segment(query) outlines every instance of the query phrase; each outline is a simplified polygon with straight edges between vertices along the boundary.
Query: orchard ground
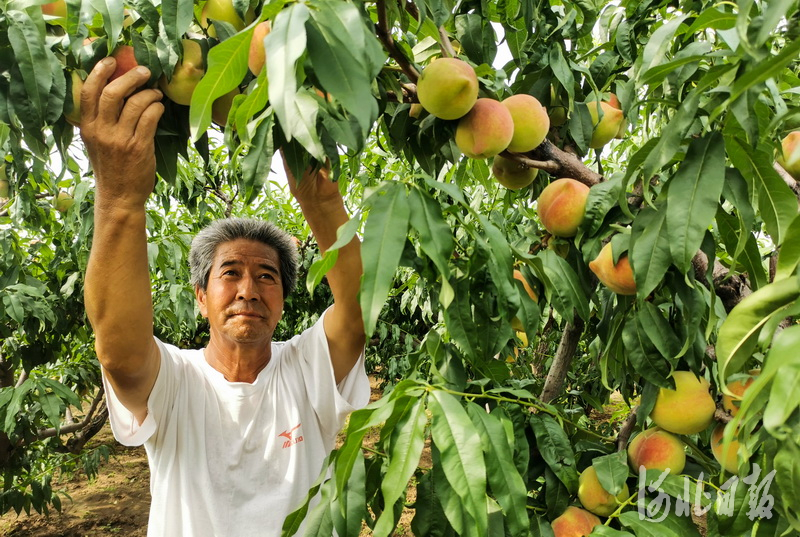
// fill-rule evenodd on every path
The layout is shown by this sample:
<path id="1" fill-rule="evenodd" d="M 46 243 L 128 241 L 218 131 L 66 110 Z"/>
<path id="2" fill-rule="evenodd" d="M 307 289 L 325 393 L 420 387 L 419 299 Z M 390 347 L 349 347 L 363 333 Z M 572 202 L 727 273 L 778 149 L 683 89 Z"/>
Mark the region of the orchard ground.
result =
<path id="1" fill-rule="evenodd" d="M 82 473 L 65 482 L 54 483 L 54 489 L 61 488 L 70 496 L 62 498 L 62 513 L 53 512 L 48 516 L 36 514 L 17 516 L 13 511 L 0 518 L 0 535 L 11 537 L 95 537 L 110 535 L 133 537 L 146 537 L 150 502 L 149 485 L 149 470 L 144 447 L 124 447 L 114 440 L 108 422 L 90 444 L 95 446 L 105 444 L 113 447 L 113 452 L 108 462 L 103 464 L 96 478 L 90 481 Z M 406 508 L 395 535 L 401 537 L 413 535 L 408 528 L 414 511 Z M 371 376 L 371 402 L 379 399 L 382 393 L 379 381 Z M 379 429 L 365 437 L 364 445 L 371 447 L 379 440 Z M 427 446 L 420 461 L 420 467 L 431 468 L 430 450 Z M 415 494 L 415 488 L 409 487 L 409 494 Z M 370 535 L 369 530 L 365 530 L 361 535 Z M 413 496 L 408 496 L 408 502 L 415 500 Z"/>

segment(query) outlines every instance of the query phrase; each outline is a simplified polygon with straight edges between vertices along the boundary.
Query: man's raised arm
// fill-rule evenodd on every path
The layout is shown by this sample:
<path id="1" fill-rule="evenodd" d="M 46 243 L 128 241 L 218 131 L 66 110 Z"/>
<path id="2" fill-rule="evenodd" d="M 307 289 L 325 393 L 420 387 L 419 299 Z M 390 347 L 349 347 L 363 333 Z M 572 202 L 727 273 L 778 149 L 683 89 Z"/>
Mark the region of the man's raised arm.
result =
<path id="1" fill-rule="evenodd" d="M 159 90 L 144 90 L 133 93 L 150 78 L 147 68 L 136 68 L 108 84 L 115 67 L 114 59 L 108 58 L 98 63 L 85 82 L 81 97 L 81 135 L 94 171 L 96 186 L 94 214 L 94 236 L 85 279 L 85 300 L 86 312 L 95 332 L 97 355 L 119 399 L 141 423 L 147 414 L 147 400 L 159 370 L 159 353 L 153 337 L 153 312 L 147 253 L 145 202 L 153 188 L 155 179 L 154 137 L 158 121 L 163 111 Z"/>
<path id="2" fill-rule="evenodd" d="M 350 243 L 339 250 L 336 263 L 326 275 L 334 298 L 334 305 L 324 319 L 324 327 L 330 351 L 336 383 L 344 379 L 351 370 L 364 349 L 365 339 L 361 308 L 358 297 L 362 268 L 359 239 L 355 237 Z M 297 185 L 288 167 L 285 167 L 291 192 L 295 196 L 323 254 L 336 240 L 337 229 L 349 219 L 337 184 L 328 179 L 330 171 L 327 167 L 316 171 L 308 169 Z"/>

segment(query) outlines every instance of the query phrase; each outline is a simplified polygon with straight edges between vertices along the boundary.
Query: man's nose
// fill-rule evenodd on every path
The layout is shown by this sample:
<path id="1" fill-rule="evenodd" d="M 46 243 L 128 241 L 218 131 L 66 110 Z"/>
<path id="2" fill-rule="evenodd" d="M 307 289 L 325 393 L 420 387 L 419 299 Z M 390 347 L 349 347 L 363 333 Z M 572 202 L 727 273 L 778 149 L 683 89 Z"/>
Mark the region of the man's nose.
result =
<path id="1" fill-rule="evenodd" d="M 245 277 L 240 280 L 237 292 L 237 300 L 258 300 L 259 297 L 257 285 L 253 278 Z"/>

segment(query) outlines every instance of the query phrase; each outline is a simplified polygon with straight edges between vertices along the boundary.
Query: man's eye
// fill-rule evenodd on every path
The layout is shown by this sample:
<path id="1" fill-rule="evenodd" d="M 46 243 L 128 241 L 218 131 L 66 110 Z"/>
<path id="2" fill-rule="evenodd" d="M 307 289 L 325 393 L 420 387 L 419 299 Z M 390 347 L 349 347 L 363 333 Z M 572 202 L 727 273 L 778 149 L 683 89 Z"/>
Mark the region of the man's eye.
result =
<path id="1" fill-rule="evenodd" d="M 226 276 L 230 275 L 231 276 L 235 276 L 236 274 L 237 273 L 233 270 L 228 270 L 222 273 L 224 274 L 222 275 Z"/>

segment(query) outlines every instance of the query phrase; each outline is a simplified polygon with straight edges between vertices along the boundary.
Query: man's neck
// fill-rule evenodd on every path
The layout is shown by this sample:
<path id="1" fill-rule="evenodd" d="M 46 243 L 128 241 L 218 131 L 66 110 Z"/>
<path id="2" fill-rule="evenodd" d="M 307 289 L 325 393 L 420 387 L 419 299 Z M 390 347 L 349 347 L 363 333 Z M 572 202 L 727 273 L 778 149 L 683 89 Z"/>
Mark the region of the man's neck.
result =
<path id="1" fill-rule="evenodd" d="M 222 374 L 228 382 L 237 382 L 254 383 L 260 371 L 264 369 L 271 359 L 271 342 L 252 346 L 239 344 L 233 345 L 220 344 L 213 336 L 204 352 L 206 362 Z"/>

